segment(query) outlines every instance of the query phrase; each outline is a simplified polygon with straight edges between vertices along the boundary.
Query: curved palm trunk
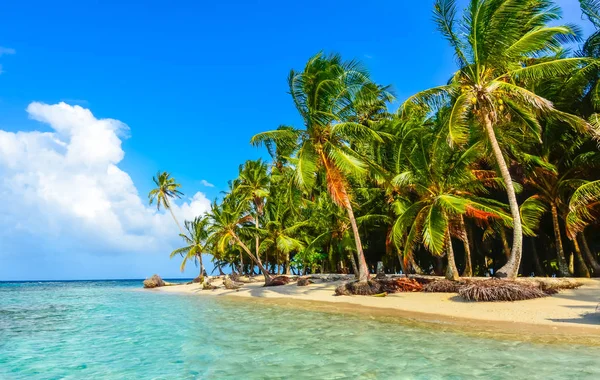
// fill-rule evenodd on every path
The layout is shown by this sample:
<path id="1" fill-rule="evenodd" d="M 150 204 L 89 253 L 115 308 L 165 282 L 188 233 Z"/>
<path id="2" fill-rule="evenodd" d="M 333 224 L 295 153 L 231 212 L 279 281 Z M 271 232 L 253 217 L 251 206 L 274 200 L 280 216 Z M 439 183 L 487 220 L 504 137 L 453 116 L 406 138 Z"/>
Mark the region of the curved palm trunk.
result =
<path id="1" fill-rule="evenodd" d="M 415 256 L 411 257 L 409 261 L 414 272 L 419 275 L 423 275 L 424 273 L 423 269 L 417 264 L 414 258 L 414 257 Z"/>
<path id="2" fill-rule="evenodd" d="M 459 280 L 458 270 L 455 263 L 454 251 L 453 250 L 451 237 L 449 231 L 447 233 L 447 257 L 448 263 L 446 273 L 446 279 L 455 281 Z"/>
<path id="3" fill-rule="evenodd" d="M 368 268 L 366 262 L 361 242 L 358 228 L 354 214 L 349 200 L 347 194 L 344 194 L 345 198 L 344 202 L 351 224 L 353 232 L 355 242 L 357 250 L 358 262 L 358 280 L 361 282 L 365 282 L 369 280 L 370 276 Z"/>
<path id="4" fill-rule="evenodd" d="M 489 114 L 484 113 L 484 126 L 494 153 L 495 158 L 501 173 L 506 189 L 511 213 L 513 220 L 513 244 L 510 257 L 505 265 L 496 272 L 496 277 L 502 277 L 515 278 L 517 277 L 522 256 L 522 227 L 518 202 L 517 203 L 516 195 L 508 168 L 502 152 L 497 140 Z"/>
<path id="5" fill-rule="evenodd" d="M 589 247 L 584 233 L 579 234 L 582 244 L 584 253 L 593 272 L 593 277 L 600 277 L 600 265 L 594 256 Z"/>
<path id="6" fill-rule="evenodd" d="M 553 202 L 551 205 L 551 212 L 552 216 L 555 239 L 559 271 L 562 276 L 570 276 L 570 272 L 565 258 L 562 241 L 559 222 L 557 207 Z"/>
<path id="7" fill-rule="evenodd" d="M 586 264 L 580 249 L 577 239 L 572 240 L 578 265 L 579 271 L 580 276 L 588 278 L 590 278 L 590 272 Z"/>
<path id="8" fill-rule="evenodd" d="M 471 277 L 473 274 L 472 269 L 471 254 L 469 234 L 468 235 L 467 231 L 463 216 L 461 214 L 460 218 L 460 222 L 461 232 L 463 235 L 464 240 L 463 241 L 465 253 L 465 268 L 462 276 Z"/>
<path id="9" fill-rule="evenodd" d="M 184 235 L 185 235 L 185 233 L 183 229 L 179 223 L 172 210 L 169 204 L 167 208 L 168 209 L 172 217 L 179 229 L 181 234 Z"/>
<path id="10" fill-rule="evenodd" d="M 271 282 L 272 278 L 272 277 L 268 271 L 262 264 L 252 253 L 249 249 L 239 238 L 236 233 L 232 233 L 232 235 L 237 244 L 239 245 L 259 268 L 265 278 L 265 284 L 269 284 Z"/>
<path id="11" fill-rule="evenodd" d="M 255 227 L 257 231 L 257 235 L 255 238 L 255 252 L 257 260 L 262 263 L 260 259 L 259 251 L 260 243 L 260 239 L 258 235 L 259 221 L 259 214 L 257 210 L 255 217 Z M 269 265 L 268 264 L 267 259 L 265 259 L 265 264 Z M 257 208 L 259 207 L 255 205 Z"/>
<path id="12" fill-rule="evenodd" d="M 397 250 L 397 254 L 399 261 L 401 270 L 404 275 L 408 275 L 409 274 L 407 270 L 406 266 L 404 263 L 404 259 L 400 251 L 401 250 Z"/>

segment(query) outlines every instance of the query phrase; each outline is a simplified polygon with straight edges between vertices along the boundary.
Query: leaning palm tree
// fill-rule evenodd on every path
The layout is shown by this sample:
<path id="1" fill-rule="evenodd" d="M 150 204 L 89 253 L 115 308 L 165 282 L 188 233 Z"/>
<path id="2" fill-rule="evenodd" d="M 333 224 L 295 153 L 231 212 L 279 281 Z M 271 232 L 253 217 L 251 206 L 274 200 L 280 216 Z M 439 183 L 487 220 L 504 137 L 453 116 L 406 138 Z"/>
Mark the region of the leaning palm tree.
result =
<path id="1" fill-rule="evenodd" d="M 324 170 L 328 192 L 334 202 L 345 209 L 350 219 L 359 261 L 359 281 L 366 282 L 370 277 L 364 254 L 349 191 L 348 178 L 365 176 L 368 164 L 351 148 L 354 142 L 382 141 L 381 137 L 371 128 L 356 121 L 356 110 L 354 106 L 357 94 L 365 98 L 365 91 L 383 91 L 379 86 L 373 86 L 366 70 L 355 61 L 343 61 L 339 55 L 326 56 L 320 53 L 310 59 L 302 72 L 291 71 L 288 79 L 290 91 L 295 105 L 304 122 L 304 129 L 285 128 L 258 134 L 252 138 L 251 142 L 256 145 L 274 143 L 286 147 L 292 146 L 296 150 L 295 159 L 295 183 L 308 192 L 315 186 L 317 172 Z"/>
<path id="2" fill-rule="evenodd" d="M 495 275 L 513 278 L 517 276 L 522 254 L 522 225 L 512 179 L 503 150 L 497 138 L 495 129 L 520 125 L 527 127 L 532 134 L 539 137 L 541 127 L 539 121 L 542 117 L 558 119 L 577 127 L 581 131 L 587 129 L 588 124 L 580 118 L 557 110 L 550 101 L 536 94 L 528 88 L 529 84 L 579 70 L 584 66 L 595 65 L 593 60 L 586 58 L 565 58 L 557 57 L 562 42 L 577 40 L 577 33 L 571 26 L 549 26 L 548 22 L 560 18 L 559 9 L 549 0 L 516 1 L 512 0 L 471 0 L 461 22 L 457 25 L 455 0 L 436 0 L 434 15 L 438 27 L 454 49 L 459 68 L 448 84 L 424 91 L 409 98 L 399 110 L 403 113 L 450 103 L 451 109 L 448 123 L 450 144 L 464 145 L 469 139 L 471 127 L 479 126 L 483 128 L 505 186 L 513 222 L 513 243 L 509 260 Z"/>
<path id="3" fill-rule="evenodd" d="M 239 235 L 241 229 L 250 225 L 253 218 L 248 213 L 246 202 L 242 199 L 234 194 L 228 194 L 220 205 L 214 202 L 208 215 L 210 225 L 208 229 L 209 234 L 208 238 L 221 253 L 227 251 L 229 246 L 235 245 L 241 248 L 259 268 L 265 277 L 265 286 L 271 283 L 272 277 L 256 256 L 252 253 Z"/>
<path id="4" fill-rule="evenodd" d="M 157 187 L 149 192 L 148 196 L 150 206 L 156 201 L 157 209 L 160 210 L 161 206 L 168 210 L 179 229 L 181 234 L 185 236 L 185 232 L 179 223 L 171 208 L 170 199 L 179 198 L 184 194 L 178 190 L 181 186 L 180 184 L 176 182 L 174 178 L 167 172 L 158 172 L 154 178 L 153 176 L 153 181 Z"/>
<path id="5" fill-rule="evenodd" d="M 208 239 L 208 223 L 209 221 L 207 217 L 198 217 L 191 221 L 185 221 L 184 224 L 188 234 L 180 234 L 187 246 L 176 249 L 169 255 L 172 258 L 177 255 L 181 255 L 183 258 L 180 269 L 183 272 L 188 261 L 191 260 L 197 260 L 200 268 L 199 278 L 201 284 L 203 281 L 205 272 L 202 258 L 202 254 L 205 253 Z"/>

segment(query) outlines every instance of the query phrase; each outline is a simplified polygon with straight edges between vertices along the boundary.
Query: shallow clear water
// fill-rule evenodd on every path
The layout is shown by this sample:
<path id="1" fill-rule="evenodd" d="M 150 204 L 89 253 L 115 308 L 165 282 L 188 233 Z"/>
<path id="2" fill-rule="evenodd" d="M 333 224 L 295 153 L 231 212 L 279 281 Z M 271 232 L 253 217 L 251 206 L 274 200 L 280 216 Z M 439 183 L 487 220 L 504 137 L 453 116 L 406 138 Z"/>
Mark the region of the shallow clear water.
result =
<path id="1" fill-rule="evenodd" d="M 20 283 L 0 283 L 0 379 L 136 379 L 185 379 L 208 378 L 263 379 L 317 378 L 330 379 L 355 378 L 379 379 L 496 378 L 556 379 L 561 378 L 600 379 L 600 348 L 569 345 L 546 345 L 469 337 L 463 335 L 356 317 L 205 297 L 167 294 L 149 291 L 134 291 L 141 282 L 109 281 L 103 282 Z"/>

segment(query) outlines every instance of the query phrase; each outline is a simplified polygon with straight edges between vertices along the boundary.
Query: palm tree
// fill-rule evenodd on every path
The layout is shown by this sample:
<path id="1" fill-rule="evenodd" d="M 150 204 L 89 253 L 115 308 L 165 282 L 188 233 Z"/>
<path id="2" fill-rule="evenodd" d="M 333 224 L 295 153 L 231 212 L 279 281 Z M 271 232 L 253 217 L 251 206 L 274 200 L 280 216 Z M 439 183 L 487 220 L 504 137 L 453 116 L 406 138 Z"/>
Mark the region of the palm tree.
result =
<path id="1" fill-rule="evenodd" d="M 568 26 L 547 26 L 548 21 L 559 19 L 559 9 L 547 0 L 514 1 L 508 0 L 472 0 L 457 28 L 455 0 L 436 0 L 434 15 L 439 29 L 453 47 L 459 66 L 449 84 L 424 91 L 409 98 L 401 108 L 401 112 L 411 112 L 411 108 L 422 108 L 439 106 L 440 102 L 452 104 L 448 121 L 449 139 L 452 144 L 463 145 L 469 140 L 471 127 L 479 126 L 483 128 L 505 186 L 513 222 L 513 243 L 509 260 L 495 275 L 502 277 L 516 278 L 522 255 L 522 226 L 516 194 L 503 150 L 497 138 L 495 129 L 505 127 L 526 126 L 534 136 L 539 136 L 539 118 L 553 118 L 567 122 L 583 131 L 589 125 L 582 119 L 555 109 L 551 102 L 527 88 L 528 84 L 579 70 L 582 66 L 592 64 L 592 60 L 585 58 L 566 58 L 551 56 L 557 52 L 562 41 L 575 41 L 578 33 Z M 458 33 L 457 29 L 465 32 Z"/>
<path id="2" fill-rule="evenodd" d="M 254 217 L 255 227 L 258 232 L 259 226 L 259 220 L 263 213 L 264 203 L 265 199 L 268 195 L 269 177 L 267 171 L 267 165 L 260 159 L 255 161 L 251 160 L 246 161 L 245 164 L 240 166 L 239 171 L 239 182 L 234 191 L 238 192 L 249 201 L 252 203 L 254 210 Z M 257 232 L 255 239 L 255 255 L 260 262 L 259 248 L 260 246 L 260 238 Z"/>
<path id="3" fill-rule="evenodd" d="M 187 246 L 176 249 L 170 254 L 171 259 L 176 255 L 181 255 L 183 258 L 180 269 L 183 273 L 188 260 L 197 260 L 199 264 L 200 270 L 199 278 L 201 284 L 204 279 L 204 267 L 202 259 L 202 254 L 206 252 L 207 241 L 209 236 L 208 231 L 208 223 L 209 221 L 207 217 L 198 217 L 191 221 L 185 221 L 184 224 L 188 234 L 180 234 Z"/>
<path id="4" fill-rule="evenodd" d="M 182 186 L 173 179 L 168 172 L 158 172 L 154 178 L 153 176 L 153 181 L 157 187 L 149 192 L 148 199 L 151 206 L 156 200 L 157 209 L 160 210 L 161 206 L 168 210 L 179 229 L 181 235 L 185 235 L 185 232 L 174 215 L 170 205 L 170 199 L 179 198 L 184 194 L 178 189 Z"/>
<path id="5" fill-rule="evenodd" d="M 296 149 L 295 166 L 296 173 L 295 178 L 296 184 L 308 192 L 315 186 L 317 173 L 324 169 L 329 194 L 334 202 L 345 209 L 350 219 L 359 261 L 359 281 L 366 282 L 369 278 L 369 273 L 365 258 L 348 188 L 348 176 L 357 177 L 364 176 L 367 171 L 367 163 L 351 148 L 354 142 L 382 141 L 381 137 L 369 127 L 355 121 L 356 113 L 354 106 L 357 94 L 364 98 L 364 92 L 373 87 L 366 70 L 354 61 L 344 62 L 339 55 L 324 56 L 321 52 L 310 59 L 302 72 L 291 71 L 288 79 L 290 91 L 295 105 L 304 122 L 304 129 L 280 129 L 258 134 L 252 138 L 251 142 L 256 145 L 273 142 L 284 147 L 292 146 Z M 375 86 L 373 91 L 380 91 L 379 87 Z"/>
<path id="6" fill-rule="evenodd" d="M 210 227 L 208 227 L 209 235 L 208 239 L 212 241 L 215 247 L 221 252 L 227 251 L 229 245 L 236 245 L 240 247 L 260 269 L 265 278 L 265 286 L 271 283 L 272 277 L 256 256 L 252 253 L 239 235 L 241 228 L 250 224 L 253 218 L 247 211 L 246 202 L 238 196 L 232 193 L 228 194 L 220 205 L 214 201 L 208 214 Z"/>
<path id="7" fill-rule="evenodd" d="M 441 256 L 446 253 L 448 262 L 446 277 L 452 280 L 458 280 L 459 274 L 455 263 L 454 252 L 451 241 L 452 231 L 468 245 L 467 236 L 463 229 L 464 223 L 461 219 L 467 216 L 483 220 L 498 219 L 508 225 L 512 224 L 510 218 L 503 210 L 503 204 L 477 196 L 481 193 L 486 193 L 486 189 L 476 176 L 472 168 L 480 155 L 481 145 L 477 143 L 462 152 L 445 143 L 447 134 L 445 129 L 427 135 L 423 128 L 414 146 L 410 147 L 405 165 L 402 172 L 397 174 L 392 183 L 407 192 L 398 199 L 403 206 L 398 209 L 398 216 L 392 230 L 394 243 L 403 249 L 405 258 L 411 258 L 415 247 L 419 242 L 435 256 Z"/>

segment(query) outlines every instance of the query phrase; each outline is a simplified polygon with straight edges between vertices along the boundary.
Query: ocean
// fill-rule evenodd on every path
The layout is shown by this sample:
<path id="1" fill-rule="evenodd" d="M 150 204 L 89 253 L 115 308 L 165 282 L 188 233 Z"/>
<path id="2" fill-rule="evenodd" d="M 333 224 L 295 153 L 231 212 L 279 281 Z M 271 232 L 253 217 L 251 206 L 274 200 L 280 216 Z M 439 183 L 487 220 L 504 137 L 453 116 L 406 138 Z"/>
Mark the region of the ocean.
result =
<path id="1" fill-rule="evenodd" d="M 516 378 L 539 379 L 600 379 L 600 348 L 566 344 L 546 344 L 492 339 L 403 323 L 355 316 L 213 297 L 168 294 L 152 291 L 141 291 L 141 280 L 131 281 L 89 281 L 0 283 L 0 379 L 309 379 L 465 379 L 476 378 L 495 379 Z"/>

